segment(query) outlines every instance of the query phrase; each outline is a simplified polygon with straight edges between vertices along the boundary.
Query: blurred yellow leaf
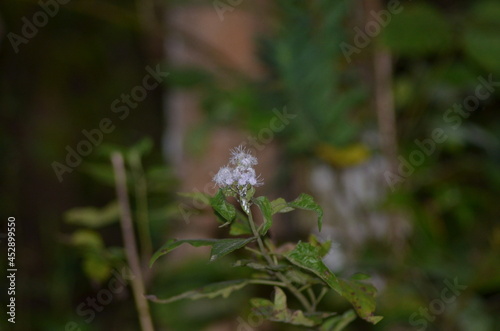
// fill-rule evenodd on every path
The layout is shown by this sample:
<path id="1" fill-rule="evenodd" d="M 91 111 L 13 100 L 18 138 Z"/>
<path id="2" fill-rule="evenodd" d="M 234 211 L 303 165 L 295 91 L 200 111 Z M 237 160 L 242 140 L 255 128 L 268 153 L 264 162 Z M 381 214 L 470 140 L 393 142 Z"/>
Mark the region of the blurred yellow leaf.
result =
<path id="1" fill-rule="evenodd" d="M 355 144 L 342 148 L 338 148 L 328 144 L 322 143 L 317 146 L 315 150 L 317 155 L 322 159 L 334 166 L 343 168 L 357 165 L 362 163 L 368 159 L 371 154 L 369 149 L 365 145 L 361 144 Z"/>

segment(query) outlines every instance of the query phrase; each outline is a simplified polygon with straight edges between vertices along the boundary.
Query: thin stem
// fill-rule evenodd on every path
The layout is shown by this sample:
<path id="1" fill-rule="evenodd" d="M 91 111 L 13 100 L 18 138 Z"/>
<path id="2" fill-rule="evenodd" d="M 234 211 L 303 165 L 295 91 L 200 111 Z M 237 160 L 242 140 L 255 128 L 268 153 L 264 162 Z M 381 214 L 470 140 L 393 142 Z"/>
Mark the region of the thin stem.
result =
<path id="1" fill-rule="evenodd" d="M 266 280 L 262 280 L 257 279 L 253 280 L 250 280 L 249 283 L 254 284 L 268 285 L 282 287 L 287 287 L 287 285 L 285 283 L 281 282 Z"/>
<path id="2" fill-rule="evenodd" d="M 118 199 L 120 206 L 120 217 L 122 233 L 128 264 L 134 276 L 131 279 L 131 284 L 142 330 L 145 331 L 154 331 L 153 325 L 149 309 L 148 303 L 144 295 L 145 290 L 137 248 L 134 232 L 128 196 L 125 167 L 124 166 L 123 156 L 119 153 L 113 153 L 111 159 L 115 175 L 116 190 Z"/>
<path id="3" fill-rule="evenodd" d="M 247 246 L 245 246 L 245 249 L 257 255 L 262 256 L 262 253 L 261 252 Z"/>
<path id="4" fill-rule="evenodd" d="M 313 307 L 308 301 L 306 297 L 280 272 L 276 272 L 275 274 L 277 278 L 283 282 L 290 291 L 301 303 L 305 309 L 309 312 L 313 312 Z M 257 239 L 258 246 L 263 256 L 270 266 L 275 266 L 277 265 L 269 255 L 263 243 L 260 235 L 257 231 L 254 223 L 252 214 L 248 212 L 248 218 L 249 224 L 254 235 Z"/>
<path id="5" fill-rule="evenodd" d="M 321 291 L 313 305 L 315 310 L 317 306 L 318 305 L 326 294 L 327 292 L 328 294 L 329 289 L 325 287 L 324 286 L 321 290 Z"/>
<path id="6" fill-rule="evenodd" d="M 138 230 L 140 239 L 141 251 L 141 259 L 143 263 L 142 270 L 149 270 L 147 263 L 152 254 L 152 249 L 151 234 L 149 226 L 149 216 L 147 196 L 147 185 L 140 157 L 137 152 L 133 152 L 130 156 L 129 159 L 135 184 L 135 193 L 137 208 L 137 216 Z"/>
<path id="7" fill-rule="evenodd" d="M 316 297 L 314 292 L 311 287 L 308 287 L 307 290 L 308 295 L 312 303 L 312 306 L 315 307 L 317 303 Z"/>

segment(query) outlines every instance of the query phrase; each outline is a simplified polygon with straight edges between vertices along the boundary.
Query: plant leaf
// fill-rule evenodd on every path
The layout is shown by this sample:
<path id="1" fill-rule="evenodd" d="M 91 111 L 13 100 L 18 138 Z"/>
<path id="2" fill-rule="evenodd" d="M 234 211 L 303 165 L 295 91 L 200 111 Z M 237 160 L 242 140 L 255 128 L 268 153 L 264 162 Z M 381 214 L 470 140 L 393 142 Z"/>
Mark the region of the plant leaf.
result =
<path id="1" fill-rule="evenodd" d="M 315 202 L 312 196 L 303 193 L 297 198 L 295 200 L 288 203 L 288 206 L 305 210 L 315 211 L 317 213 L 318 217 L 318 227 L 319 231 L 321 231 L 322 225 L 323 211 L 321 207 Z"/>
<path id="2" fill-rule="evenodd" d="M 105 226 L 113 223 L 119 220 L 119 206 L 117 201 L 114 201 L 102 208 L 90 207 L 74 208 L 69 210 L 64 213 L 64 218 L 66 222 L 71 224 L 84 226 L 92 228 L 97 228 Z"/>
<path id="3" fill-rule="evenodd" d="M 355 280 L 348 280 L 340 279 L 339 281 L 342 287 L 343 292 L 343 296 L 351 303 L 360 317 L 374 324 L 378 323 L 383 317 L 381 316 L 374 316 L 374 312 L 376 307 L 375 298 L 376 290 L 374 286 L 370 284 L 365 283 Z"/>
<path id="4" fill-rule="evenodd" d="M 294 210 L 295 209 L 289 206 L 288 206 L 287 202 L 282 198 L 280 198 L 273 200 L 271 203 L 272 209 L 272 213 L 273 215 L 277 213 L 286 213 Z"/>
<path id="5" fill-rule="evenodd" d="M 291 263 L 309 271 L 313 273 L 328 284 L 333 289 L 341 295 L 343 295 L 341 286 L 338 281 L 337 277 L 330 271 L 322 261 L 319 247 L 315 247 L 308 243 L 299 242 L 296 247 L 292 251 L 285 254 L 285 256 Z"/>
<path id="6" fill-rule="evenodd" d="M 322 331 L 339 331 L 343 330 L 346 326 L 356 319 L 356 314 L 352 309 L 345 312 L 345 313 L 340 316 L 336 316 L 332 318 L 326 320 L 321 326 L 319 330 Z"/>
<path id="7" fill-rule="evenodd" d="M 231 223 L 235 219 L 236 215 L 236 210 L 234 206 L 227 201 L 225 195 L 220 189 L 214 197 L 210 199 L 210 204 L 215 211 L 217 215 L 227 222 Z"/>
<path id="8" fill-rule="evenodd" d="M 284 255 L 291 263 L 309 271 L 313 273 L 328 284 L 334 290 L 349 301 L 353 306 L 360 317 L 374 324 L 375 324 L 383 318 L 379 316 L 374 316 L 375 304 L 375 297 L 376 290 L 373 285 L 360 282 L 356 280 L 348 280 L 338 279 L 324 264 L 320 256 L 320 247 L 315 247 L 308 243 L 303 243 L 299 242 L 295 249 Z"/>
<path id="9" fill-rule="evenodd" d="M 303 312 L 299 310 L 291 310 L 287 308 L 287 299 L 285 293 L 279 287 L 274 287 L 275 292 L 274 303 L 266 299 L 256 298 L 251 299 L 251 304 L 255 313 L 271 321 L 287 323 L 289 324 L 310 327 L 316 325 L 317 321 L 305 316 Z"/>
<path id="10" fill-rule="evenodd" d="M 260 233 L 263 237 L 266 234 L 272 225 L 272 206 L 268 199 L 266 197 L 262 196 L 260 197 L 259 197 L 254 200 L 255 204 L 259 207 L 262 213 L 264 221 L 260 229 Z"/>
<path id="11" fill-rule="evenodd" d="M 241 279 L 243 280 L 234 280 L 215 283 L 202 287 L 198 289 L 189 291 L 175 296 L 167 299 L 159 299 L 154 295 L 147 295 L 146 298 L 151 301 L 158 303 L 164 303 L 162 304 L 171 303 L 183 299 L 187 299 L 196 300 L 205 298 L 212 299 L 219 296 L 226 298 L 233 292 L 239 290 L 249 284 L 249 280 Z"/>
<path id="12" fill-rule="evenodd" d="M 149 262 L 150 268 L 158 258 L 166 254 L 175 249 L 181 245 L 187 243 L 195 247 L 208 246 L 212 246 L 210 261 L 214 261 L 219 258 L 230 253 L 235 250 L 240 248 L 244 246 L 255 239 L 254 237 L 249 238 L 223 239 L 187 239 L 183 240 L 171 239 L 166 242 L 159 250 L 155 252 Z"/>

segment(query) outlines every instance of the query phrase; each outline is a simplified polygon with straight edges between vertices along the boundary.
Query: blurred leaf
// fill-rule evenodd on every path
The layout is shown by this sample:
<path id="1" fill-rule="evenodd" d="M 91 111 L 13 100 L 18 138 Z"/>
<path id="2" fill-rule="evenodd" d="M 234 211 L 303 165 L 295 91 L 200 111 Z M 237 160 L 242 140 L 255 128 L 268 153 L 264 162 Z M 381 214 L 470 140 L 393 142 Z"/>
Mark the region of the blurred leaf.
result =
<path id="1" fill-rule="evenodd" d="M 106 163 L 98 164 L 85 162 L 81 167 L 82 171 L 101 183 L 105 184 L 109 186 L 115 186 L 115 182 L 114 173 L 111 163 Z M 127 178 L 130 178 L 129 174 L 127 174 Z"/>
<path id="2" fill-rule="evenodd" d="M 342 148 L 338 148 L 328 144 L 319 144 L 316 149 L 316 152 L 319 157 L 334 166 L 339 167 L 351 167 L 360 164 L 364 162 L 369 158 L 371 154 L 369 149 L 365 145 L 361 144 L 353 144 L 349 146 Z"/>
<path id="3" fill-rule="evenodd" d="M 318 227 L 319 231 L 321 231 L 322 225 L 323 211 L 321 207 L 314 201 L 313 197 L 307 194 L 302 193 L 299 197 L 292 201 L 288 203 L 288 207 L 289 206 L 300 209 L 314 211 L 317 213 L 318 217 Z"/>
<path id="4" fill-rule="evenodd" d="M 371 276 L 366 274 L 361 273 L 357 273 L 353 275 L 349 278 L 352 280 L 366 280 L 371 278 Z"/>
<path id="5" fill-rule="evenodd" d="M 69 210 L 65 212 L 64 217 L 65 221 L 70 224 L 77 225 L 85 226 L 93 228 L 97 228 L 101 227 L 117 222 L 119 219 L 119 205 L 117 201 L 113 201 L 104 207 L 100 208 L 91 207 L 75 208 Z"/>
<path id="6" fill-rule="evenodd" d="M 272 225 L 272 208 L 271 204 L 267 198 L 267 197 L 262 196 L 255 199 L 254 200 L 255 204 L 259 207 L 262 213 L 264 221 L 260 229 L 260 233 L 263 237 L 265 235 Z"/>
<path id="7" fill-rule="evenodd" d="M 167 193 L 171 192 L 173 187 L 175 187 L 176 183 L 176 179 L 171 169 L 165 166 L 157 166 L 151 167 L 146 171 L 146 176 L 148 191 L 154 193 Z"/>
<path id="8" fill-rule="evenodd" d="M 322 331 L 339 331 L 343 330 L 346 326 L 356 319 L 356 314 L 353 310 L 349 310 L 340 316 L 337 316 L 329 319 L 324 322 L 321 326 L 319 330 Z"/>
<path id="9" fill-rule="evenodd" d="M 412 57 L 417 57 L 451 49 L 453 35 L 451 26 L 446 18 L 434 7 L 428 4 L 421 3 L 417 3 L 412 5 L 405 5 L 404 9 L 398 14 L 392 15 L 390 23 L 385 27 L 380 35 L 382 43 L 389 47 L 393 51 L 399 54 Z"/>
<path id="10" fill-rule="evenodd" d="M 141 139 L 139 142 L 134 145 L 129 149 L 127 154 L 130 155 L 131 153 L 135 153 L 139 155 L 139 156 L 143 156 L 148 154 L 150 153 L 152 149 L 154 144 L 152 139 L 148 137 Z"/>
<path id="11" fill-rule="evenodd" d="M 102 282 L 109 278 L 111 274 L 112 269 L 110 265 L 109 261 L 102 256 L 94 253 L 86 254 L 83 263 L 83 268 L 85 273 L 89 278 L 94 280 L 98 282 Z"/>
<path id="12" fill-rule="evenodd" d="M 210 201 L 212 197 L 208 194 L 200 192 L 181 192 L 177 195 L 195 200 L 198 203 L 207 206 L 211 205 L 211 201 Z"/>
<path id="13" fill-rule="evenodd" d="M 273 215 L 277 213 L 286 213 L 294 210 L 294 208 L 288 206 L 288 204 L 283 198 L 279 198 L 274 200 L 271 202 L 272 209 L 272 213 Z"/>
<path id="14" fill-rule="evenodd" d="M 171 239 L 166 242 L 158 251 L 154 253 L 149 263 L 150 268 L 158 258 L 166 254 L 175 249 L 181 245 L 187 243 L 195 247 L 208 246 L 212 246 L 210 261 L 214 261 L 232 252 L 233 251 L 238 249 L 255 240 L 252 236 L 251 238 L 223 239 L 187 239 L 183 240 Z"/>
<path id="15" fill-rule="evenodd" d="M 189 291 L 176 296 L 172 297 L 168 299 L 159 299 L 153 295 L 148 295 L 146 296 L 148 300 L 158 303 L 164 303 L 162 304 L 171 303 L 183 299 L 188 299 L 195 300 L 202 299 L 206 298 L 211 299 L 221 296 L 224 298 L 228 298 L 231 293 L 235 291 L 239 290 L 249 284 L 249 280 L 241 279 L 243 280 L 234 280 L 221 282 L 208 285 L 198 289 Z"/>
<path id="16" fill-rule="evenodd" d="M 231 223 L 235 219 L 236 215 L 236 210 L 234 206 L 227 201 L 225 196 L 220 189 L 214 197 L 210 199 L 210 204 L 217 214 L 223 218 L 227 222 Z"/>
<path id="17" fill-rule="evenodd" d="M 212 81 L 211 77 L 206 70 L 201 70 L 197 68 L 189 68 L 169 68 L 169 72 L 172 73 L 167 77 L 167 82 L 174 87 L 183 88 L 190 88 L 195 87 L 202 84 L 207 84 Z"/>
<path id="18" fill-rule="evenodd" d="M 496 1 L 479 1 L 473 6 L 471 15 L 464 27 L 464 32 L 463 39 L 465 52 L 473 59 L 489 71 L 500 72 L 500 64 L 498 60 L 500 56 L 500 36 L 498 32 L 500 28 L 500 4 Z"/>
<path id="19" fill-rule="evenodd" d="M 75 231 L 72 235 L 71 242 L 73 245 L 91 249 L 96 251 L 100 251 L 104 246 L 103 240 L 99 233 L 96 232 L 96 231 L 84 229 Z"/>

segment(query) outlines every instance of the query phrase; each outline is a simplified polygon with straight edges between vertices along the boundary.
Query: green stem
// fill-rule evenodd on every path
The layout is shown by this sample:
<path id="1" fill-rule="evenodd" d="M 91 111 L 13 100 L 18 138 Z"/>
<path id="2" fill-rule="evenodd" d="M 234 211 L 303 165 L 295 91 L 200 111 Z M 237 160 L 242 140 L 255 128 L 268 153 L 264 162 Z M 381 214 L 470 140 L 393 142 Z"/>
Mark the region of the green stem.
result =
<path id="1" fill-rule="evenodd" d="M 313 307 L 302 293 L 280 272 L 275 272 L 276 277 L 280 280 L 285 284 L 287 289 L 295 296 L 306 310 L 306 311 L 311 312 L 313 311 Z M 261 237 L 256 228 L 253 219 L 252 212 L 248 213 L 248 218 L 249 224 L 253 233 L 257 240 L 258 245 L 263 257 L 267 261 L 270 266 L 275 266 L 277 265 L 269 255 L 265 247 Z"/>
<path id="2" fill-rule="evenodd" d="M 318 305 L 329 290 L 328 288 L 324 287 L 323 287 L 315 302 L 313 306 L 315 310 L 317 306 Z"/>
<path id="3" fill-rule="evenodd" d="M 262 280 L 256 279 L 254 280 L 250 280 L 249 283 L 253 284 L 268 285 L 282 287 L 287 287 L 287 285 L 285 283 L 281 282 L 266 280 Z"/>

